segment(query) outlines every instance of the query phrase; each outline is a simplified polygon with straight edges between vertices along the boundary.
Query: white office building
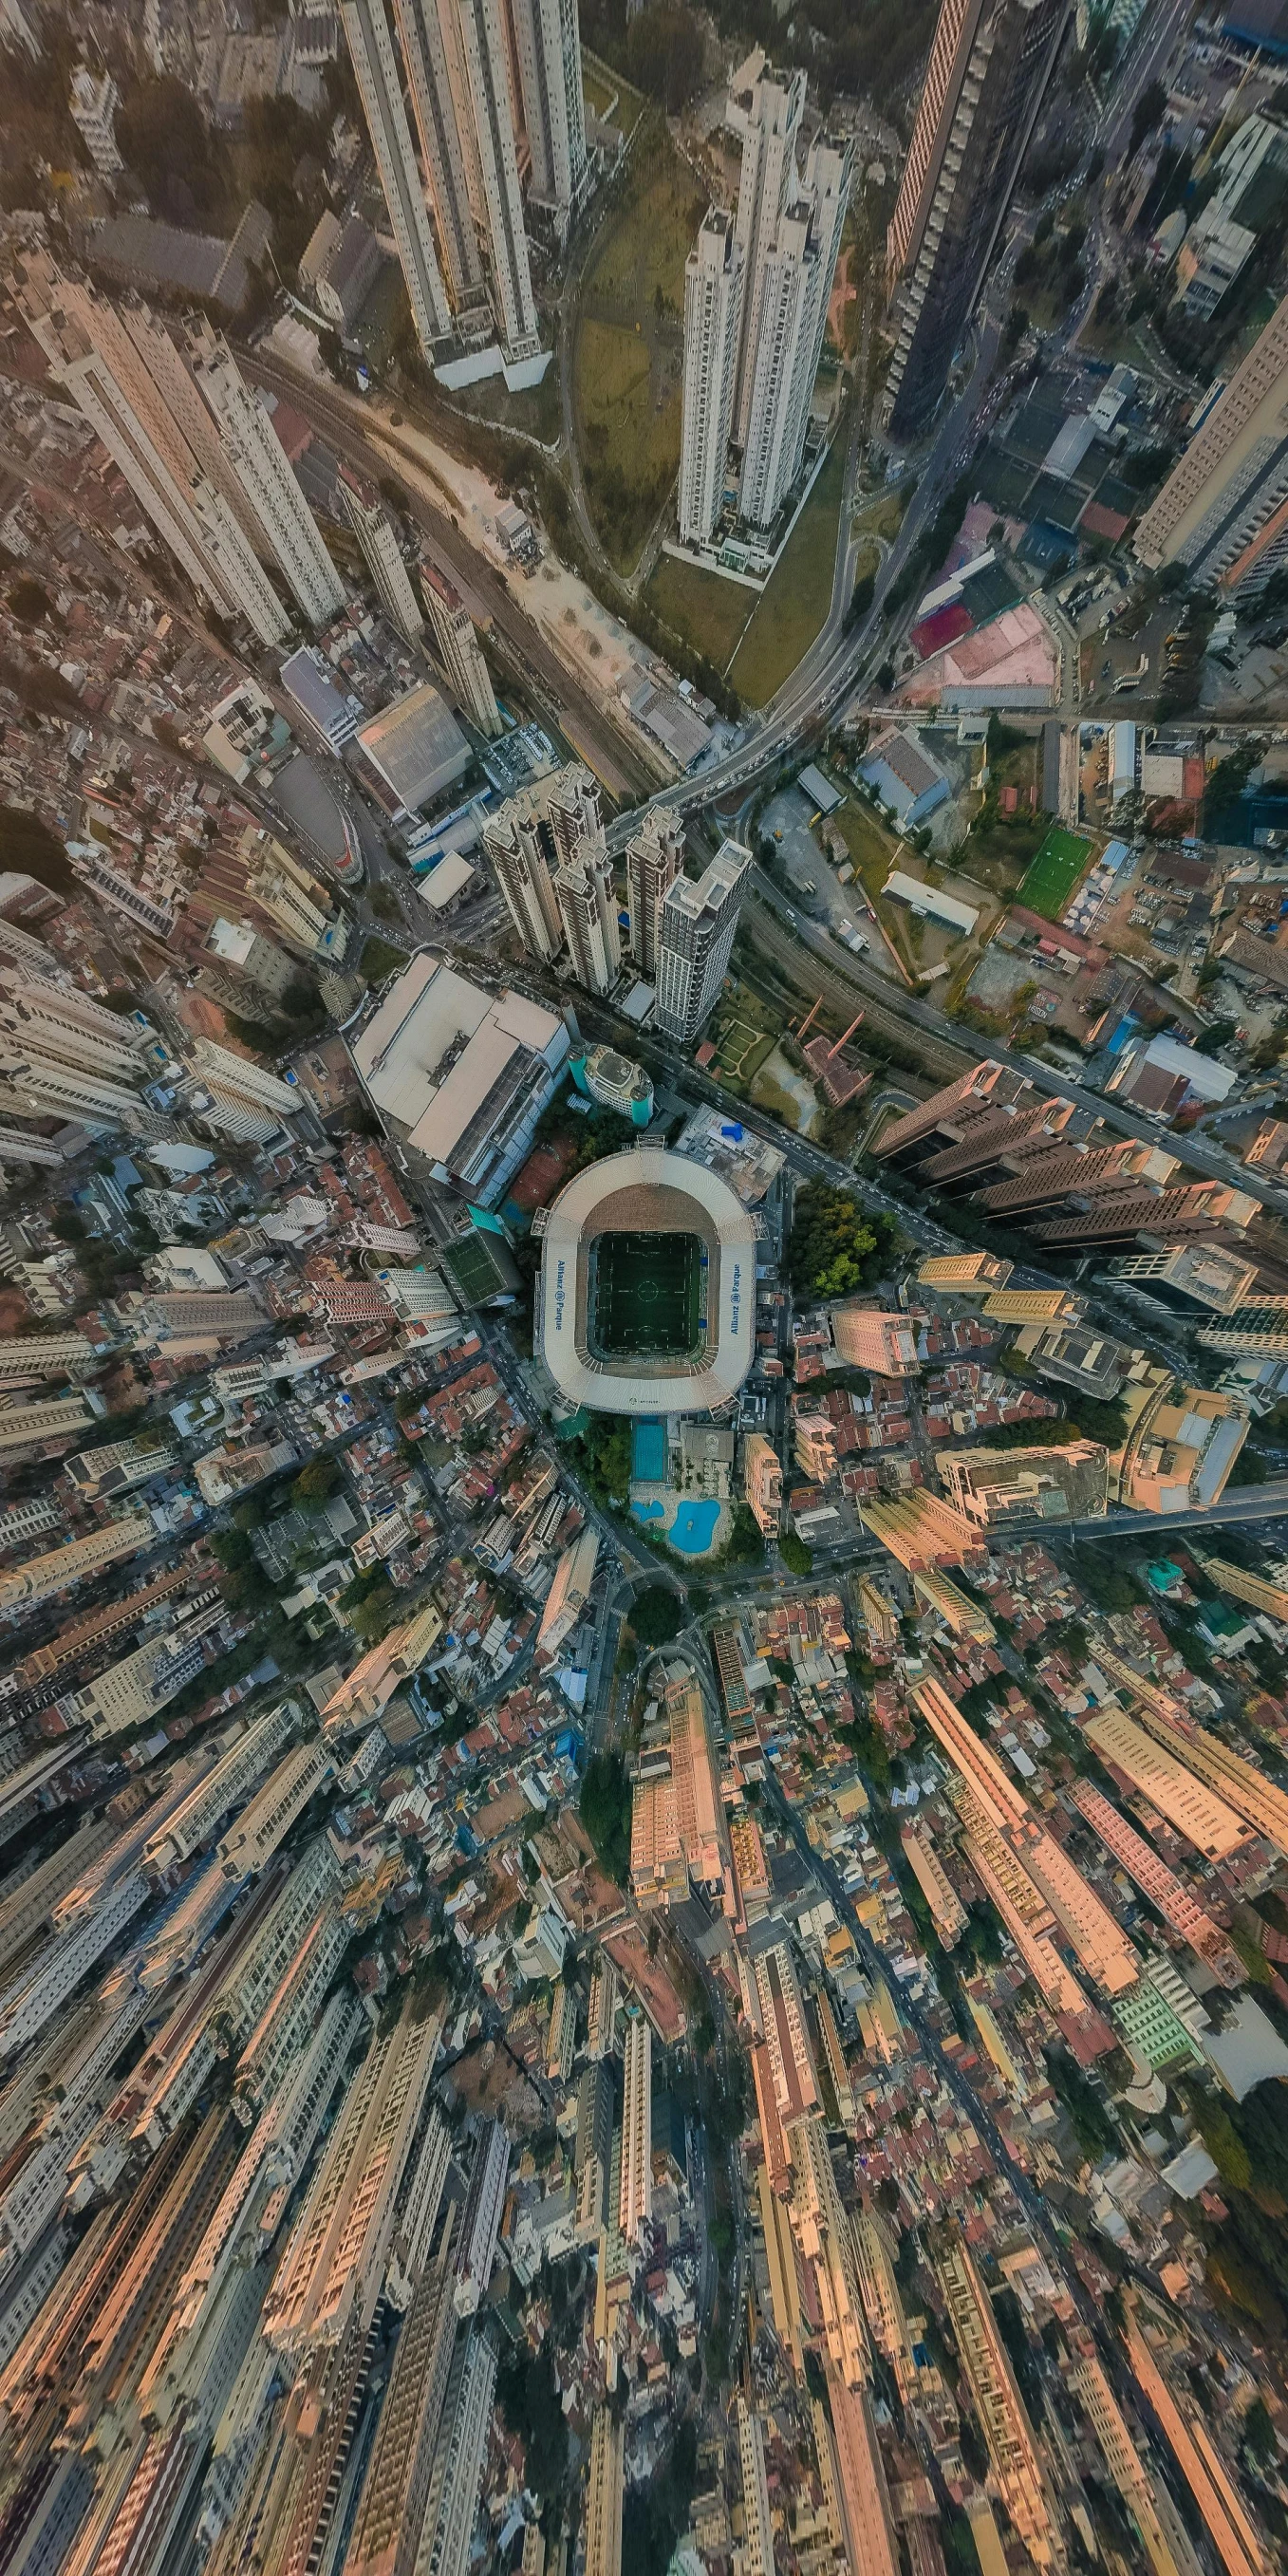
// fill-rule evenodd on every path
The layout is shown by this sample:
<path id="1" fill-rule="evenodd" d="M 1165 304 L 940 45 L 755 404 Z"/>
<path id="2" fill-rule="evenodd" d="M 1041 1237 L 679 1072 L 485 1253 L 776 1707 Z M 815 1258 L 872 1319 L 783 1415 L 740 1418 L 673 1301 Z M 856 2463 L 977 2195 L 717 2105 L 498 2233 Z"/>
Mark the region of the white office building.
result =
<path id="1" fill-rule="evenodd" d="M 708 541 L 723 507 L 738 355 L 743 279 L 742 254 L 730 213 L 712 206 L 705 217 L 685 271 L 683 410 L 678 512 L 680 537 L 685 543 Z"/>
<path id="2" fill-rule="evenodd" d="M 475 2314 L 488 2288 L 500 2230 L 509 2165 L 510 2149 L 508 2134 L 501 2120 L 490 2121 L 477 2149 L 457 2244 L 453 2299 L 458 2317 L 464 2318 Z"/>
<path id="3" fill-rule="evenodd" d="M 686 1043 L 698 1035 L 719 996 L 729 963 L 751 853 L 744 846 L 727 839 L 698 881 L 679 876 L 669 888 L 658 910 L 657 994 L 654 1025 L 660 1033 Z"/>
<path id="4" fill-rule="evenodd" d="M 424 631 L 424 618 L 398 544 L 396 533 L 375 489 L 346 464 L 341 466 L 338 485 L 341 505 L 360 546 L 378 596 L 392 624 L 410 645 L 417 645 Z"/>
<path id="5" fill-rule="evenodd" d="M 400 72 L 383 0 L 340 0 L 340 13 L 404 276 L 416 332 L 426 359 L 432 361 L 435 344 L 448 337 L 453 323 L 404 104 Z"/>
<path id="6" fill-rule="evenodd" d="M 509 69 L 509 48 L 502 0 L 456 0 L 460 38 L 473 112 L 477 183 L 480 193 L 476 209 L 487 266 L 493 316 L 506 359 L 516 363 L 539 354 L 540 340 L 519 182 L 515 107 Z"/>

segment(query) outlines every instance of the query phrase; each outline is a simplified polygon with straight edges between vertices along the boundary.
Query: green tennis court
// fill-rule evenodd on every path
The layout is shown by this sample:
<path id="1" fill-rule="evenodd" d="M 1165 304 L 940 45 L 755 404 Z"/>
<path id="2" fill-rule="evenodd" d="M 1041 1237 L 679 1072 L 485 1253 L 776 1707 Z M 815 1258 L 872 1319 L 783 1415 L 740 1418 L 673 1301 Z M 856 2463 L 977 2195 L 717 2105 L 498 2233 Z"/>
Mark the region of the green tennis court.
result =
<path id="1" fill-rule="evenodd" d="M 1052 922 L 1060 920 L 1079 881 L 1091 861 L 1094 844 L 1054 824 L 1036 852 L 1016 892 L 1015 901 Z"/>
<path id="2" fill-rule="evenodd" d="M 698 1343 L 701 1306 L 701 1245 L 698 1236 L 688 1233 L 608 1232 L 595 1245 L 594 1339 L 605 1358 L 632 1353 L 662 1355 L 689 1353 Z"/>

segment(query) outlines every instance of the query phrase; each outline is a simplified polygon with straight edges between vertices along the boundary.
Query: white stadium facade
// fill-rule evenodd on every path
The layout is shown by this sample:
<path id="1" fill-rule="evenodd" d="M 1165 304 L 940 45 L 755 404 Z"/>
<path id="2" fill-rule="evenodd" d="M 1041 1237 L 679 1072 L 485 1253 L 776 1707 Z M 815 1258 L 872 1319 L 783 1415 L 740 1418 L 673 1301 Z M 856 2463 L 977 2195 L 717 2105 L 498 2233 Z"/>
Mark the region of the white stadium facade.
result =
<path id="1" fill-rule="evenodd" d="M 576 1174 L 539 1219 L 543 1260 L 536 1295 L 536 1345 L 555 1386 L 571 1406 L 638 1417 L 719 1411 L 737 1396 L 753 1357 L 757 1245 L 754 1221 L 727 1183 L 701 1165 L 657 1147 L 642 1145 L 606 1158 Z"/>

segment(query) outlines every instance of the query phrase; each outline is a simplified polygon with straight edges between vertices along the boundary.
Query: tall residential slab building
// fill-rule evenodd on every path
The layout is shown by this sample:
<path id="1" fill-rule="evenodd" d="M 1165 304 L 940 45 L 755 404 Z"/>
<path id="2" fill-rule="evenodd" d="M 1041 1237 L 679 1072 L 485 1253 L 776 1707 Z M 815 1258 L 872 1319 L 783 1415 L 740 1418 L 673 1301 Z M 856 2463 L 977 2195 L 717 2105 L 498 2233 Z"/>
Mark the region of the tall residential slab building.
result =
<path id="1" fill-rule="evenodd" d="M 952 358 L 975 304 L 1004 219 L 1068 18 L 1067 0 L 944 0 L 914 135 L 886 244 L 896 338 L 882 402 L 882 425 L 896 437 L 915 436 L 929 420 L 943 391 Z"/>
<path id="2" fill-rule="evenodd" d="M 325 625 L 345 604 L 344 588 L 267 411 L 242 377 L 226 340 L 203 319 L 190 329 L 185 353 L 191 373 L 217 426 L 220 442 L 247 503 L 264 533 L 271 560 L 279 567 L 304 617 L 315 626 Z"/>
<path id="3" fill-rule="evenodd" d="M 683 407 L 678 514 L 680 538 L 686 543 L 709 540 L 723 507 L 739 343 L 743 278 L 742 253 L 730 213 L 712 206 L 705 217 L 685 270 Z"/>
<path id="4" fill-rule="evenodd" d="M 662 807 L 650 807 L 627 845 L 625 857 L 627 893 L 629 953 L 645 978 L 656 975 L 659 907 L 672 884 L 683 874 L 685 845 L 682 825 Z"/>
<path id="5" fill-rule="evenodd" d="M 531 199 L 549 212 L 558 241 L 564 242 L 573 216 L 584 197 L 589 178 L 577 0 L 513 0 L 510 15 L 518 61 L 524 124 L 531 161 Z"/>
<path id="6" fill-rule="evenodd" d="M 475 223 L 485 258 L 493 318 L 507 360 L 521 361 L 538 353 L 540 342 L 519 180 L 515 108 L 502 0 L 455 0 L 459 47 L 470 101 L 474 150 L 466 159 Z"/>
<path id="7" fill-rule="evenodd" d="M 657 996 L 655 1025 L 660 1033 L 686 1043 L 697 1036 L 720 995 L 731 952 L 751 853 L 741 844 L 727 839 L 697 882 L 679 876 L 669 888 L 658 910 Z"/>
<path id="8" fill-rule="evenodd" d="M 487 320 L 486 284 L 482 252 L 475 219 L 476 186 L 472 186 L 471 158 L 474 147 L 468 88 L 453 0 L 394 0 L 394 14 L 436 232 L 443 276 L 458 325 L 467 329 L 471 313 Z"/>
<path id="9" fill-rule="evenodd" d="M 23 262 L 20 290 L 24 311 L 55 375 L 102 440 L 143 511 L 199 594 L 222 616 L 244 618 L 261 644 L 271 648 L 285 642 L 290 623 L 229 497 L 230 474 L 213 457 L 196 453 L 119 312 L 91 287 L 62 277 L 42 253 Z M 188 390 L 217 450 L 214 429 L 190 384 Z M 181 374 L 177 351 L 167 342 Z"/>
<path id="10" fill-rule="evenodd" d="M 427 359 L 432 359 L 435 344 L 450 335 L 452 317 L 404 105 L 400 72 L 382 0 L 340 0 L 340 12 L 403 273 L 418 340 Z"/>
<path id="11" fill-rule="evenodd" d="M 642 2245 L 650 2224 L 652 2207 L 651 2027 L 638 2007 L 628 2007 L 626 2027 L 618 2221 L 619 2234 L 627 2244 Z"/>
<path id="12" fill-rule="evenodd" d="M 422 590 L 435 652 L 451 686 L 456 702 L 479 731 L 494 739 L 501 732 L 501 721 L 488 667 L 470 613 L 450 580 L 424 557 L 420 567 Z"/>
<path id="13" fill-rule="evenodd" d="M 558 863 L 553 881 L 573 972 L 585 989 L 600 997 L 610 992 L 619 975 L 621 946 L 612 864 L 607 851 L 598 787 L 588 771 L 571 765 L 553 782 L 548 799 L 548 825 Z"/>
<path id="14" fill-rule="evenodd" d="M 396 533 L 380 501 L 378 491 L 352 468 L 343 464 L 339 476 L 340 504 L 359 543 L 379 599 L 393 625 L 410 645 L 418 644 L 426 623 L 397 541 Z"/>
<path id="15" fill-rule="evenodd" d="M 767 262 L 785 213 L 797 194 L 796 154 L 807 87 L 804 73 L 779 74 L 767 65 L 755 83 L 744 133 L 735 232 L 744 274 L 743 312 L 733 427 L 734 441 L 744 449 L 750 436 L 755 352 L 759 334 L 760 308 Z"/>
<path id="16" fill-rule="evenodd" d="M 745 372 L 750 391 L 744 439 L 740 505 L 742 517 L 757 527 L 771 527 L 801 467 L 832 282 L 848 203 L 852 160 L 851 149 L 820 140 L 810 147 L 803 192 L 781 217 L 774 242 L 766 248 L 760 275 L 747 289 L 748 329 Z M 754 316 L 754 347 L 749 340 Z"/>
<path id="17" fill-rule="evenodd" d="M 1288 301 L 1282 301 L 1140 522 L 1133 544 L 1138 559 L 1151 570 L 1177 561 L 1199 582 L 1221 582 L 1230 588 L 1261 583 L 1288 555 Z"/>

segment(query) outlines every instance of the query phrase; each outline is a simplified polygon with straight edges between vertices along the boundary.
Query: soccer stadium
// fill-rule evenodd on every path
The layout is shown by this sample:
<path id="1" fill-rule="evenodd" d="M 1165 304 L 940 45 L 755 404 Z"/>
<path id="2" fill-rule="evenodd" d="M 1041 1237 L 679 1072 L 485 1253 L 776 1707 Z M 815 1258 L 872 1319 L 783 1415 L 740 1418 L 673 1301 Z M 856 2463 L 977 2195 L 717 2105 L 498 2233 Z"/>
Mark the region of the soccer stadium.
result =
<path id="1" fill-rule="evenodd" d="M 631 1415 L 716 1411 L 735 1396 L 750 1366 L 754 1333 L 756 1242 L 753 1220 L 726 1182 L 703 1167 L 662 1149 L 642 1146 L 609 1157 L 577 1174 L 536 1222 L 542 1238 L 542 1264 L 536 1299 L 536 1344 L 555 1384 L 570 1404 Z"/>

